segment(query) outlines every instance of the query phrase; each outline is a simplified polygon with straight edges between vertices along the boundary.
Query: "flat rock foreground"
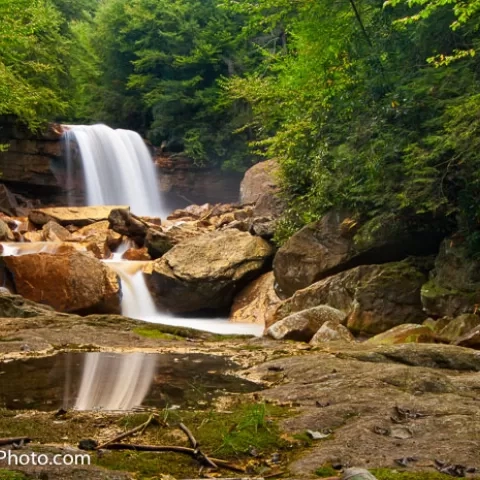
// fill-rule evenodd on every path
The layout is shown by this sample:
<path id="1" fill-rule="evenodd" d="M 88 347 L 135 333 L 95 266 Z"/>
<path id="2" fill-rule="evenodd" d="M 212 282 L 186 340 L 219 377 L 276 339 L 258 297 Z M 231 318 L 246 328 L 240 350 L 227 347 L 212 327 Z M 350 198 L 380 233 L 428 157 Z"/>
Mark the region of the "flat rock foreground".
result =
<path id="1" fill-rule="evenodd" d="M 480 435 L 479 397 L 480 387 L 480 352 L 452 345 L 426 344 L 377 345 L 333 342 L 317 346 L 286 341 L 247 337 L 223 337 L 191 330 L 147 324 L 116 315 L 95 315 L 84 317 L 32 308 L 29 318 L 4 318 L 0 343 L 3 406 L 0 424 L 2 446 L 17 455 L 36 453 L 49 456 L 88 454 L 92 465 L 0 465 L 0 479 L 83 479 L 260 478 L 340 478 L 347 467 L 365 467 L 378 479 L 446 479 L 454 477 L 478 478 Z M 168 366 L 156 371 L 154 395 L 180 399 L 176 402 L 154 403 L 129 412 L 83 411 L 56 408 L 51 373 L 37 368 L 28 373 L 29 363 L 52 357 L 63 352 L 134 352 L 171 354 L 177 358 L 173 363 L 197 354 L 191 365 L 205 358 L 229 360 L 223 374 L 234 380 L 229 385 L 258 383 L 258 388 L 241 393 L 241 389 L 197 381 L 201 374 L 218 374 L 216 364 L 191 370 L 191 378 L 180 386 Z M 37 409 L 25 407 L 39 391 L 52 398 Z M 12 384 L 8 378 L 10 365 L 23 372 Z M 9 391 L 16 388 L 27 393 L 11 397 Z M 58 380 L 62 395 L 64 378 Z M 210 390 L 216 392 L 212 397 L 204 396 Z"/>

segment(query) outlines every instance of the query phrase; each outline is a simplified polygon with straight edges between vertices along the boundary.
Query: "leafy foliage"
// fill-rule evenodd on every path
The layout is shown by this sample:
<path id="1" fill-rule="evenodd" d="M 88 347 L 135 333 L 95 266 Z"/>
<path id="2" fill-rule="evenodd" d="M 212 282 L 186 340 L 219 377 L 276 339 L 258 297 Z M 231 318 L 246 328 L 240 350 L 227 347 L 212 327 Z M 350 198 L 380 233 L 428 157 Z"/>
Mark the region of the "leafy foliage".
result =
<path id="1" fill-rule="evenodd" d="M 60 13 L 49 0 L 5 0 L 0 3 L 0 115 L 15 115 L 27 124 L 32 129 L 38 128 L 44 121 L 65 113 L 68 107 L 67 97 L 68 79 L 68 57 L 69 39 L 62 34 L 64 21 Z"/>
<path id="2" fill-rule="evenodd" d="M 453 1 L 428 2 L 421 0 L 387 2 L 384 6 L 372 0 L 336 3 L 301 0 L 295 3 L 295 16 L 287 6 L 282 21 L 288 40 L 286 50 L 272 55 L 260 68 L 243 78 L 235 78 L 225 86 L 231 97 L 248 101 L 252 108 L 257 139 L 252 146 L 269 158 L 278 158 L 282 167 L 285 194 L 291 206 L 276 235 L 280 241 L 304 224 L 317 218 L 332 207 L 348 209 L 358 216 L 366 219 L 386 214 L 409 221 L 414 217 L 427 221 L 454 218 L 473 235 L 479 226 L 480 212 L 477 206 L 479 159 L 476 137 L 477 127 L 478 64 L 475 55 L 479 22 L 476 6 Z M 255 10 L 262 18 L 259 27 L 280 16 L 272 2 L 241 1 L 243 11 Z"/>
<path id="3" fill-rule="evenodd" d="M 245 140 L 232 134 L 239 127 L 248 111 L 243 104 L 225 97 L 219 83 L 220 79 L 244 72 L 255 60 L 255 55 L 249 58 L 247 45 L 240 35 L 241 27 L 237 14 L 218 8 L 216 0 L 132 0 L 105 0 L 91 21 L 76 27 L 79 43 L 90 57 L 89 65 L 95 65 L 91 72 L 80 68 L 77 76 L 80 86 L 78 96 L 81 116 L 139 130 L 147 134 L 154 143 L 172 152 L 182 151 L 200 164 L 226 162 L 235 167 L 249 156 Z M 91 75 L 97 80 L 92 89 Z"/>
<path id="4" fill-rule="evenodd" d="M 164 150 L 184 153 L 200 164 L 215 164 L 242 170 L 258 156 L 280 160 L 284 194 L 289 206 L 276 234 L 280 240 L 333 207 L 349 209 L 356 217 L 368 220 L 378 216 L 412 222 L 456 222 L 469 238 L 473 251 L 480 251 L 480 209 L 476 200 L 480 194 L 479 123 L 480 106 L 479 59 L 480 0 L 387 0 L 353 0 L 332 3 L 325 0 L 89 0 L 4 0 L 0 6 L 0 114 L 13 114 L 34 129 L 47 119 L 64 118 L 73 121 L 99 121 L 140 131 Z"/>

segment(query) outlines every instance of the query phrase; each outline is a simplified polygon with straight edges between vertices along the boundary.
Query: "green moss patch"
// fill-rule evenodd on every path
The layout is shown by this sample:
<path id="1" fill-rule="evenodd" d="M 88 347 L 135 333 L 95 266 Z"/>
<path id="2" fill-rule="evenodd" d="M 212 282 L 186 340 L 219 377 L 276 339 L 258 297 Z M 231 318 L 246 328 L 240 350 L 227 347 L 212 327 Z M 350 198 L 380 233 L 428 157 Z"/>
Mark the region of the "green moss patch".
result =
<path id="1" fill-rule="evenodd" d="M 26 476 L 20 472 L 18 472 L 10 470 L 0 469 L 0 479 L 5 480 L 27 480 Z"/>
<path id="2" fill-rule="evenodd" d="M 288 414 L 287 408 L 273 406 L 262 403 L 235 403 L 226 412 L 210 411 L 174 411 L 166 410 L 159 412 L 160 420 L 168 423 L 169 427 L 159 424 L 150 426 L 140 439 L 130 439 L 132 443 L 156 445 L 190 446 L 185 434 L 177 427 L 180 422 L 184 423 L 192 432 L 199 444 L 202 451 L 210 457 L 223 459 L 240 466 L 248 466 L 254 473 L 270 468 L 269 460 L 274 453 L 280 455 L 281 463 L 286 462 L 292 450 L 292 442 L 283 438 L 276 422 Z M 106 452 L 94 460 L 97 465 L 114 470 L 124 470 L 137 473 L 145 476 L 152 475 L 168 474 L 178 478 L 191 477 L 197 475 L 200 464 L 188 456 L 174 453 L 153 453 L 147 452 L 113 451 Z M 129 415 L 119 419 L 117 424 L 127 431 L 145 422 L 149 414 L 142 413 Z"/>
<path id="3" fill-rule="evenodd" d="M 180 336 L 159 330 L 150 328 L 144 328 L 138 327 L 133 329 L 133 333 L 134 333 L 143 337 L 154 339 L 165 340 L 181 340 L 184 338 Z"/>

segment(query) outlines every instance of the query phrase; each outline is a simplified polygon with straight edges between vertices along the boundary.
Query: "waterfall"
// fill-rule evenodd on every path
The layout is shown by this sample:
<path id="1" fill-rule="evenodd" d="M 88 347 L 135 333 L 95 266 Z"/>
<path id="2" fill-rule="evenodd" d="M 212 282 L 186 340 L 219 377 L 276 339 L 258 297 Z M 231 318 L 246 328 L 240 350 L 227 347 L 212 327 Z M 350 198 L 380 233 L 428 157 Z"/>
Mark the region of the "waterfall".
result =
<path id="1" fill-rule="evenodd" d="M 229 322 L 226 318 L 206 318 L 180 317 L 164 312 L 159 311 L 155 305 L 149 290 L 146 284 L 143 272 L 143 266 L 149 262 L 117 260 L 104 260 L 105 263 L 116 272 L 120 279 L 122 287 L 122 300 L 121 307 L 123 315 L 133 318 L 159 324 L 177 326 L 198 329 L 214 333 L 225 334 L 244 334 L 261 336 L 263 332 L 263 326 L 255 324 L 246 324 Z"/>
<path id="2" fill-rule="evenodd" d="M 105 261 L 111 269 L 115 271 L 121 280 L 122 288 L 122 314 L 129 317 L 138 319 L 147 320 L 153 319 L 159 315 L 151 295 L 147 287 L 143 273 L 142 268 L 145 262 L 137 261 Z"/>
<path id="3" fill-rule="evenodd" d="M 78 146 L 84 173 L 88 205 L 129 205 L 134 213 L 141 215 L 158 216 L 166 215 L 162 209 L 156 179 L 155 167 L 148 149 L 140 136 L 133 131 L 119 129 L 115 130 L 103 124 L 88 126 L 70 126 L 65 135 L 67 171 L 68 178 L 67 183 L 70 199 L 73 186 L 73 155 L 72 150 L 75 144 Z"/>

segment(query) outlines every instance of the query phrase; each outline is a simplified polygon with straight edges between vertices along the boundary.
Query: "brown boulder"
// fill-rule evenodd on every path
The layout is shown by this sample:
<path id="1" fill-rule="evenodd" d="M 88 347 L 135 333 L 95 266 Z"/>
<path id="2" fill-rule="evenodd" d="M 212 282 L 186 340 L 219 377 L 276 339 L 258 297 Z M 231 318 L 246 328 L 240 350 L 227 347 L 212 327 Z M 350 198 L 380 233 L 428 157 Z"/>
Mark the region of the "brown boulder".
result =
<path id="1" fill-rule="evenodd" d="M 249 284 L 235 296 L 233 304 L 230 313 L 229 320 L 233 322 L 253 323 L 265 325 L 265 320 L 273 311 L 275 307 L 280 301 L 274 289 L 274 282 L 273 271 L 263 275 Z"/>
<path id="2" fill-rule="evenodd" d="M 308 342 L 313 338 L 323 324 L 329 321 L 339 324 L 346 319 L 345 313 L 329 306 L 325 305 L 321 305 L 316 307 L 301 311 L 293 314 L 275 323 L 266 330 L 266 335 L 278 340 L 292 340 Z"/>
<path id="3" fill-rule="evenodd" d="M 412 262 L 404 261 L 377 265 L 363 265 L 324 279 L 302 290 L 297 291 L 293 296 L 279 304 L 274 313 L 267 321 L 267 327 L 293 313 L 320 305 L 329 305 L 345 312 L 348 316 L 347 326 L 351 331 L 378 334 L 402 323 L 422 323 L 426 317 L 422 309 L 420 298 L 420 289 L 426 277 Z"/>
<path id="4" fill-rule="evenodd" d="M 349 330 L 345 326 L 334 321 L 326 321 L 320 328 L 313 337 L 310 342 L 311 345 L 319 345 L 324 343 L 333 342 L 339 341 L 348 343 L 355 342 L 355 339 Z"/>
<path id="5" fill-rule="evenodd" d="M 245 204 L 256 202 L 262 194 L 276 192 L 280 189 L 278 188 L 279 181 L 278 177 L 279 175 L 280 167 L 278 162 L 274 159 L 258 163 L 250 168 L 245 174 L 240 186 L 240 203 Z"/>
<path id="6" fill-rule="evenodd" d="M 435 333 L 428 327 L 423 325 L 413 324 L 402 324 L 368 339 L 366 343 L 376 345 L 384 344 L 388 345 L 408 343 L 435 343 Z"/>
<path id="7" fill-rule="evenodd" d="M 35 209 L 29 213 L 28 217 L 31 222 L 38 225 L 43 225 L 52 220 L 63 226 L 72 225 L 82 227 L 97 222 L 107 220 L 113 209 L 118 209 L 129 210 L 129 206 L 94 206 L 90 207 L 59 207 Z"/>
<path id="8" fill-rule="evenodd" d="M 4 241 L 11 242 L 15 240 L 14 234 L 13 233 L 10 228 L 6 222 L 0 219 L 0 241 Z"/>
<path id="9" fill-rule="evenodd" d="M 8 215 L 15 216 L 16 214 L 16 209 L 20 206 L 15 196 L 4 184 L 0 184 L 0 211 Z"/>
<path id="10" fill-rule="evenodd" d="M 330 211 L 317 222 L 308 225 L 292 236 L 279 250 L 274 260 L 274 272 L 280 291 L 286 296 L 290 296 L 296 291 L 324 278 L 360 265 L 378 264 L 403 260 L 409 256 L 423 256 L 437 253 L 441 238 L 432 225 L 432 231 L 424 228 L 410 226 L 408 220 L 387 216 L 375 218 L 361 225 L 347 212 Z"/>
<path id="11" fill-rule="evenodd" d="M 72 234 L 66 229 L 57 223 L 53 221 L 48 221 L 42 228 L 42 236 L 45 241 L 58 242 L 63 242 L 69 240 Z"/>
<path id="12" fill-rule="evenodd" d="M 144 248 L 131 248 L 125 251 L 126 252 L 122 255 L 122 259 L 126 260 L 135 261 L 150 261 L 151 259 L 150 255 L 149 255 L 146 247 L 142 247 Z"/>
<path id="13" fill-rule="evenodd" d="M 4 257 L 3 261 L 13 275 L 16 292 L 30 300 L 48 305 L 62 312 L 74 312 L 81 313 L 92 312 L 119 313 L 121 295 L 116 275 L 99 260 L 83 253 L 69 251 L 71 252 L 52 254 L 44 253 L 25 255 L 13 257 Z"/>
<path id="14" fill-rule="evenodd" d="M 75 242 L 79 242 L 96 246 L 89 247 L 96 252 L 99 252 L 99 258 L 109 258 L 111 254 L 111 246 L 114 250 L 121 242 L 121 235 L 109 229 L 109 224 L 108 220 L 103 220 L 105 221 L 96 222 L 76 230 L 71 236 L 70 241 Z"/>
<path id="15" fill-rule="evenodd" d="M 234 294 L 247 283 L 260 274 L 272 254 L 272 247 L 262 239 L 234 229 L 230 229 L 200 235 L 180 243 L 167 252 L 164 256 L 153 263 L 146 276 L 149 287 L 159 305 L 173 312 L 186 312 L 204 309 L 217 309 L 230 306 Z"/>
<path id="16" fill-rule="evenodd" d="M 292 236 L 278 251 L 274 259 L 273 267 L 276 280 L 282 293 L 289 296 L 299 289 L 309 286 L 323 277 L 327 276 L 334 268 L 352 258 L 353 236 L 354 230 L 350 228 L 352 224 L 349 215 L 345 213 L 332 212 L 324 216 L 319 222 L 308 225 Z"/>
<path id="17" fill-rule="evenodd" d="M 446 316 L 455 317 L 462 314 L 475 313 L 480 302 L 480 262 L 469 256 L 465 240 L 458 236 L 446 239 L 442 242 L 438 255 L 435 260 L 435 266 L 430 279 L 422 288 L 421 297 L 424 308 L 427 313 L 434 316 Z"/>
<path id="18" fill-rule="evenodd" d="M 144 243 L 149 255 L 152 259 L 156 259 L 162 256 L 171 249 L 174 245 L 172 238 L 162 231 L 150 228 L 147 232 Z"/>
<path id="19" fill-rule="evenodd" d="M 262 194 L 257 200 L 254 207 L 253 212 L 253 217 L 268 217 L 272 219 L 276 219 L 280 217 L 284 212 L 286 207 L 286 203 L 278 194 L 272 193 L 267 192 Z"/>
<path id="20" fill-rule="evenodd" d="M 458 339 L 455 343 L 455 345 L 477 349 L 480 349 L 480 326 L 476 327 Z"/>
<path id="21" fill-rule="evenodd" d="M 480 326 L 480 317 L 476 315 L 470 314 L 463 314 L 449 321 L 448 324 L 437 333 L 438 338 L 443 342 L 455 344 L 460 338 L 462 338 L 477 327 Z"/>
<path id="22" fill-rule="evenodd" d="M 44 241 L 44 235 L 42 231 L 29 231 L 25 233 L 24 232 L 23 238 L 25 242 L 35 243 Z"/>
<path id="23" fill-rule="evenodd" d="M 147 232 L 149 228 L 149 224 L 136 215 L 130 213 L 129 208 L 121 207 L 123 208 L 114 208 L 109 214 L 108 218 L 110 229 L 120 234 L 128 237 L 134 240 L 139 245 L 143 245 Z"/>

